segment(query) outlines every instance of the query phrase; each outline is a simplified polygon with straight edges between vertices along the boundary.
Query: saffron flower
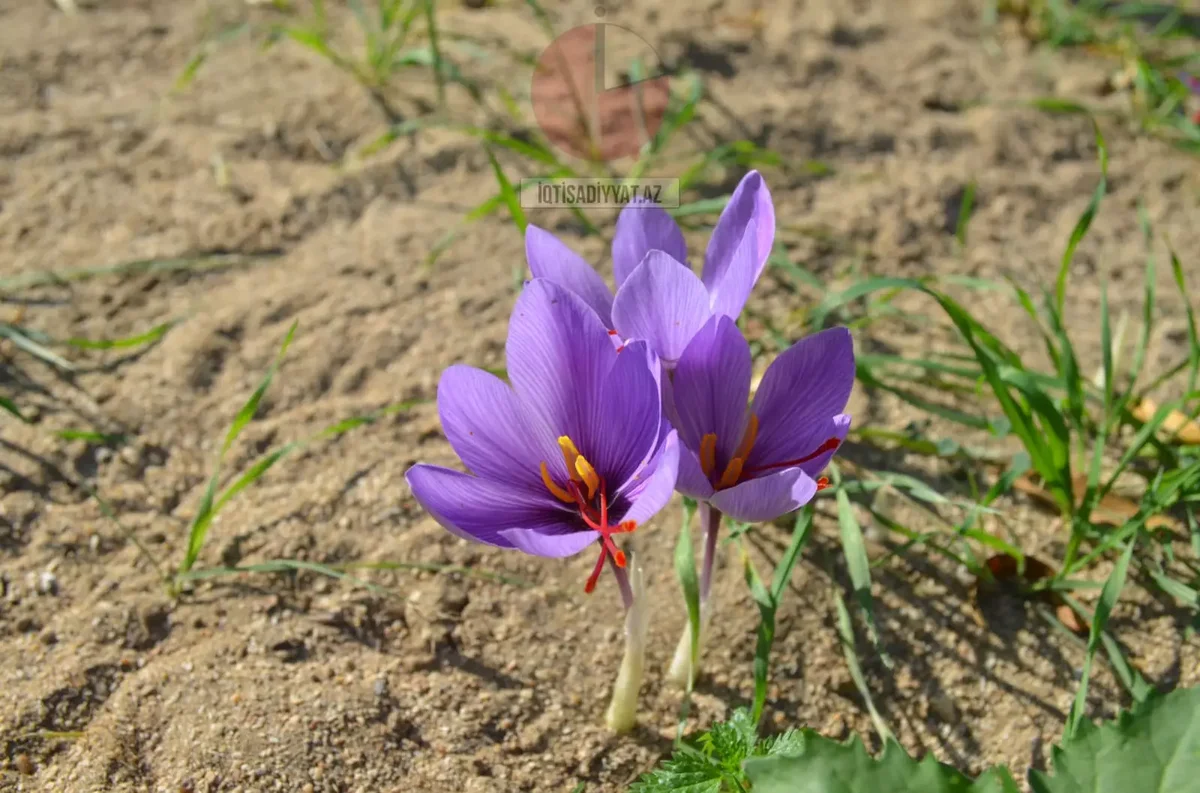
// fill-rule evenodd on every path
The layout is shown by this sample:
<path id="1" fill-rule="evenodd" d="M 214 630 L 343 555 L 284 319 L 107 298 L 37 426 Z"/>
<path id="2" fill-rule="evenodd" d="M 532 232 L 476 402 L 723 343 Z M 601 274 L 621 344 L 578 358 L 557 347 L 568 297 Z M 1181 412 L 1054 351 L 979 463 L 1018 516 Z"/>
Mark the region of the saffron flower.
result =
<path id="1" fill-rule="evenodd" d="M 701 640 L 712 609 L 709 599 L 717 536 L 723 514 L 744 522 L 769 522 L 808 503 L 828 482 L 819 476 L 849 432 L 850 417 L 844 414 L 856 374 L 852 339 L 846 328 L 832 328 L 802 339 L 781 354 L 768 366 L 748 411 L 752 363 L 749 345 L 732 320 L 721 315 L 710 320 L 689 344 L 677 364 L 669 388 L 668 414 L 682 441 L 677 490 L 699 501 L 704 540 L 704 555 L 700 574 Z M 690 628 L 684 632 L 668 676 L 684 684 L 691 674 Z"/>
<path id="2" fill-rule="evenodd" d="M 569 557 L 599 542 L 599 557 L 584 589 L 592 593 L 606 564 L 613 569 L 627 612 L 636 614 L 645 605 L 638 602 L 626 571 L 626 553 L 616 545 L 616 535 L 632 532 L 667 504 L 675 488 L 679 453 L 676 433 L 663 418 L 659 361 L 643 341 L 615 347 L 604 324 L 584 302 L 562 286 L 536 278 L 528 283 L 515 303 L 505 349 L 511 387 L 496 376 L 471 366 L 450 366 L 439 380 L 437 403 L 444 434 L 470 473 L 423 463 L 411 467 L 405 476 L 415 498 L 448 532 L 473 541 L 550 558 Z M 637 655 L 636 675 L 623 675 L 614 694 L 614 711 L 625 720 L 609 722 L 617 731 L 630 729 L 640 683 L 645 634 L 643 618 L 626 619 L 641 631 L 627 631 L 627 654 Z"/>
<path id="3" fill-rule="evenodd" d="M 681 229 L 667 212 L 651 201 L 630 202 L 619 215 L 612 245 L 613 270 L 617 287 L 615 295 L 602 278 L 585 260 L 547 231 L 531 225 L 526 230 L 526 254 L 532 274 L 564 286 L 583 298 L 619 341 L 631 339 L 645 340 L 670 370 L 694 335 L 713 315 L 738 317 L 771 252 L 775 230 L 775 216 L 770 194 L 759 172 L 751 171 L 740 182 L 720 216 L 708 245 L 700 277 L 687 264 L 687 249 Z"/>

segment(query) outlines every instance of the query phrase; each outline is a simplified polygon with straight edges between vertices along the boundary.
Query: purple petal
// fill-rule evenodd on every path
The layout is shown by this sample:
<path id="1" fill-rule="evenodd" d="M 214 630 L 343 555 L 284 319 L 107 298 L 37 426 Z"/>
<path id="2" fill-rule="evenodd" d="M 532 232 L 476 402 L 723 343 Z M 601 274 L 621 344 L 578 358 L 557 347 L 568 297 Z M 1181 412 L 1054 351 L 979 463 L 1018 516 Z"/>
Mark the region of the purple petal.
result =
<path id="1" fill-rule="evenodd" d="M 628 204 L 618 216 L 612 247 L 614 277 L 618 288 L 641 262 L 650 250 L 661 250 L 680 262 L 687 264 L 687 248 L 682 232 L 675 220 L 661 207 L 650 201 L 639 199 Z"/>
<path id="2" fill-rule="evenodd" d="M 719 467 L 727 463 L 740 443 L 745 427 L 752 366 L 751 353 L 748 344 L 732 319 L 722 316 L 711 319 L 694 337 L 679 360 L 675 370 L 672 385 L 673 402 L 677 417 L 676 425 L 686 446 L 698 452 L 703 435 L 715 432 L 717 439 L 717 463 Z"/>
<path id="3" fill-rule="evenodd" d="M 659 361 L 643 340 L 627 344 L 620 352 L 607 375 L 603 395 L 596 406 L 599 413 L 588 434 L 584 434 L 576 443 L 595 468 L 612 483 L 624 483 L 640 469 L 657 449 L 662 415 Z"/>
<path id="4" fill-rule="evenodd" d="M 709 290 L 711 307 L 715 314 L 720 314 L 736 319 L 740 314 L 761 272 L 761 268 L 756 266 L 757 254 L 756 223 L 751 219 L 743 236 L 722 276 L 713 283 L 705 283 Z"/>
<path id="5" fill-rule="evenodd" d="M 598 272 L 581 257 L 552 234 L 531 224 L 527 228 L 525 237 L 527 261 L 534 278 L 543 278 L 565 287 L 575 293 L 597 313 L 606 327 L 611 327 L 612 293 Z"/>
<path id="6" fill-rule="evenodd" d="M 711 316 L 708 294 L 703 284 L 690 269 L 664 252 L 654 250 L 649 252 L 621 286 L 613 303 L 614 326 L 626 338 L 647 340 L 654 351 L 670 366 L 678 359 L 693 336 Z"/>
<path id="7" fill-rule="evenodd" d="M 406 479 L 416 500 L 446 529 L 459 537 L 499 547 L 514 547 L 502 534 L 503 529 L 519 527 L 550 529 L 557 526 L 564 530 L 569 513 L 559 507 L 548 493 L 543 497 L 507 485 L 438 466 L 418 464 L 407 470 Z"/>
<path id="8" fill-rule="evenodd" d="M 499 378 L 485 371 L 462 365 L 454 365 L 444 371 L 438 385 L 437 406 L 443 430 L 452 447 L 470 471 L 481 477 L 541 492 L 545 490 L 540 477 L 540 462 L 561 463 L 561 453 L 546 428 L 533 426 L 511 388 Z M 566 470 L 551 469 L 561 479 Z"/>
<path id="9" fill-rule="evenodd" d="M 534 279 L 528 283 L 516 301 L 510 322 L 506 350 L 509 378 L 518 397 L 526 407 L 532 424 L 553 437 L 565 435 L 571 438 L 586 457 L 589 453 L 586 446 L 600 428 L 597 424 L 608 374 L 619 355 L 600 319 L 580 298 L 563 287 L 543 279 Z M 565 472 L 559 454 L 557 472 Z"/>
<path id="10" fill-rule="evenodd" d="M 751 171 L 742 179 L 719 218 L 708 245 L 702 275 L 703 282 L 714 298 L 713 310 L 735 317 L 739 314 L 751 289 L 760 275 L 773 246 L 775 231 L 775 216 L 771 195 L 758 171 Z"/>
<path id="11" fill-rule="evenodd" d="M 852 337 L 846 328 L 831 328 L 801 340 L 779 355 L 769 366 L 757 391 L 751 410 L 759 419 L 758 439 L 746 462 L 746 470 L 798 460 L 812 454 L 827 440 L 837 436 L 831 420 L 842 413 L 849 399 L 856 374 Z"/>
<path id="12" fill-rule="evenodd" d="M 633 520 L 640 526 L 656 515 L 670 500 L 675 488 L 680 456 L 680 446 L 676 432 L 669 433 L 649 465 L 640 473 L 643 477 L 627 494 L 631 504 L 621 520 Z"/>
<path id="13" fill-rule="evenodd" d="M 698 500 L 709 500 L 714 493 L 714 489 L 710 481 L 704 474 L 697 454 L 685 445 L 681 448 L 679 456 L 679 470 L 676 488 L 680 493 Z"/>
<path id="14" fill-rule="evenodd" d="M 736 520 L 746 522 L 766 522 L 788 513 L 808 503 L 817 491 L 816 482 L 798 467 L 784 469 L 766 476 L 745 481 L 729 489 L 717 491 L 710 501 L 717 509 Z"/>
<path id="15" fill-rule="evenodd" d="M 532 555 L 550 558 L 563 558 L 577 554 L 599 539 L 600 533 L 590 530 L 576 530 L 563 533 L 548 533 L 531 529 L 514 528 L 501 531 L 503 538 L 511 543 L 512 547 Z"/>

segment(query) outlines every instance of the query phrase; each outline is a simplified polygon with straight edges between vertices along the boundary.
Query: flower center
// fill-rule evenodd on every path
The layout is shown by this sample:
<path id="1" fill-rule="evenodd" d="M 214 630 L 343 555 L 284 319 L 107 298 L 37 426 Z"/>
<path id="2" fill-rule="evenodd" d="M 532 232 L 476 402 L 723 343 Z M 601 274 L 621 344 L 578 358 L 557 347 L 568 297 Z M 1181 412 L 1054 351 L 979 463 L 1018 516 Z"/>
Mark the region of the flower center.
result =
<path id="1" fill-rule="evenodd" d="M 572 440 L 566 436 L 560 436 L 558 440 L 569 477 L 564 487 L 557 484 L 550 475 L 546 462 L 540 464 L 541 478 L 548 490 L 560 501 L 577 507 L 581 518 L 588 527 L 601 535 L 601 554 L 585 585 L 585 593 L 593 592 L 606 560 L 610 555 L 616 567 L 625 567 L 626 556 L 616 545 L 612 538 L 612 534 L 633 532 L 637 525 L 635 521 L 625 521 L 610 527 L 608 511 L 609 505 L 606 483 L 586 458 L 580 454 Z"/>
<path id="2" fill-rule="evenodd" d="M 759 423 L 756 415 L 751 413 L 743 438 L 729 461 L 724 468 L 719 478 L 715 479 L 716 465 L 717 435 L 713 433 L 705 434 L 701 440 L 699 453 L 701 468 L 716 490 L 727 489 L 758 474 L 769 471 L 792 467 L 814 459 L 827 452 L 838 448 L 841 442 L 838 438 L 830 438 L 825 441 L 812 453 L 797 459 L 751 467 L 746 467 L 745 463 L 757 439 Z M 828 487 L 828 478 L 820 477 L 817 481 L 818 490 Z"/>

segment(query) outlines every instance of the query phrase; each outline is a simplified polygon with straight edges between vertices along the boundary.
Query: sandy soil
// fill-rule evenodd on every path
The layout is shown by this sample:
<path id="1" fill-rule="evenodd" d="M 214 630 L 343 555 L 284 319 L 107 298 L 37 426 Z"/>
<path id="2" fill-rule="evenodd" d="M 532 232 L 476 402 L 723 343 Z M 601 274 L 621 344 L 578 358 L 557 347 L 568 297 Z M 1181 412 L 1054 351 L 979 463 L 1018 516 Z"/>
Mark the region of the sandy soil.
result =
<path id="1" fill-rule="evenodd" d="M 519 577 L 529 585 L 407 571 L 369 575 L 394 598 L 310 574 L 219 579 L 170 602 L 152 569 L 78 486 L 91 482 L 161 561 L 177 564 L 219 440 L 296 320 L 298 335 L 259 415 L 226 461 L 231 473 L 270 448 L 393 402 L 432 398 L 440 369 L 453 362 L 499 367 L 522 239 L 499 217 L 473 224 L 432 269 L 423 265 L 433 245 L 494 188 L 488 161 L 472 138 L 432 129 L 345 170 L 331 162 L 381 133 L 387 118 L 350 79 L 296 47 L 235 42 L 213 57 L 186 94 L 169 93 L 185 62 L 220 23 L 270 15 L 238 4 L 95 0 L 73 18 L 34 0 L 0 7 L 0 275 L 222 253 L 252 257 L 226 268 L 122 275 L 41 287 L 5 297 L 3 309 L 53 337 L 122 337 L 181 321 L 151 349 L 77 354 L 78 376 L 66 381 L 8 348 L 0 381 L 37 420 L 29 428 L 0 418 L 0 789 L 62 791 L 571 791 L 618 791 L 669 752 L 680 694 L 660 680 L 685 617 L 669 562 L 679 520 L 674 508 L 636 536 L 657 608 L 641 726 L 631 737 L 610 737 L 600 722 L 621 651 L 619 599 L 609 580 L 589 599 L 582 590 L 592 558 L 552 562 L 467 545 L 439 529 L 410 499 L 402 474 L 415 460 L 454 464 L 430 403 L 294 454 L 226 509 L 213 526 L 202 564 L 238 564 L 274 558 L 454 564 Z M 837 286 L 856 273 L 1012 276 L 1029 285 L 1047 284 L 1098 175 L 1088 121 L 972 102 L 1058 93 L 1118 107 L 1101 62 L 1037 50 L 1004 28 L 985 45 L 977 8 L 954 0 L 789 0 L 767 4 L 756 28 L 749 0 L 695 4 L 625 0 L 607 5 L 607 19 L 640 32 L 668 62 L 699 70 L 713 94 L 679 153 L 748 137 L 784 155 L 790 167 L 766 171 L 791 257 Z M 960 572 L 915 552 L 877 567 L 875 593 L 891 670 L 859 641 L 876 704 L 905 745 L 978 772 L 989 764 L 1044 765 L 1074 692 L 1082 648 L 1011 601 L 996 603 L 978 620 Z M 1108 277 L 1115 309 L 1137 314 L 1144 258 L 1135 209 L 1140 199 L 1200 283 L 1200 171 L 1192 161 L 1111 121 L 1112 192 L 1076 260 L 1068 317 L 1087 367 L 1097 366 L 1098 279 Z M 811 726 L 835 736 L 872 731 L 835 637 L 831 587 L 846 586 L 833 516 L 826 510 L 782 612 L 767 724 Z M 729 554 L 716 582 L 720 611 L 694 711 L 700 726 L 749 701 L 755 610 Z M 1132 590 L 1113 623 L 1141 671 L 1159 686 L 1200 683 L 1200 646 L 1169 606 Z M 521 3 L 477 10 L 446 2 L 441 24 L 534 54 L 546 38 Z M 939 329 L 893 320 L 859 335 L 859 349 L 917 352 L 948 337 Z M 1173 364 L 1184 341 L 1182 307 L 1164 271 L 1151 366 Z M 1062 534 L 1028 501 L 1002 504 L 1027 550 L 1055 558 Z M 971 306 L 1035 361 L 1040 345 L 1006 299 L 975 294 Z M 850 448 L 848 458 L 923 476 L 948 492 L 966 492 L 951 468 Z M 858 392 L 852 405 L 857 421 L 899 430 L 920 417 L 887 396 Z M 750 305 L 785 328 L 798 300 L 781 274 L 767 276 Z M 969 179 L 979 184 L 968 249 L 959 255 L 953 236 L 958 204 Z M 605 268 L 606 242 L 580 238 L 564 216 L 533 214 Z M 1101 663 L 1090 706 L 1101 717 L 1126 701 Z M 474 69 L 520 96 L 529 74 L 505 61 Z M 763 570 L 787 542 L 785 529 L 764 526 L 752 542 Z M 128 435 L 116 450 L 53 436 L 66 428 Z M 594 20 L 592 5 L 570 2 L 557 12 L 560 27 Z M 741 175 L 732 172 L 705 190 L 719 195 Z M 800 166 L 811 159 L 833 167 L 819 178 Z M 898 516 L 922 528 L 929 520 L 900 506 Z M 418 108 L 396 95 L 393 106 L 407 117 Z"/>

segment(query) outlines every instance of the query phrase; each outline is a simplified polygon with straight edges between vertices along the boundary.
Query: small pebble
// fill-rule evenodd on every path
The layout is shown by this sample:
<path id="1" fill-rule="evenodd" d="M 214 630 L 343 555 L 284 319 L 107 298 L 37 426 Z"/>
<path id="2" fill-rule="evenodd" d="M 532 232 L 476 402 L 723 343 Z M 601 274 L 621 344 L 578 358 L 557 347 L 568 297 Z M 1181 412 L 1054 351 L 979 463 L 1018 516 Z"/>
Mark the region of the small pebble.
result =
<path id="1" fill-rule="evenodd" d="M 57 636 L 52 630 L 47 630 L 39 636 L 41 643 L 47 646 L 49 646 L 56 644 L 58 640 Z"/>
<path id="2" fill-rule="evenodd" d="M 14 758 L 14 764 L 18 772 L 23 775 L 29 776 L 33 774 L 35 769 L 32 761 L 27 754 L 21 753 Z"/>
<path id="3" fill-rule="evenodd" d="M 53 572 L 47 570 L 41 573 L 38 580 L 38 591 L 43 594 L 50 595 L 56 595 L 58 591 L 58 584 L 56 576 Z"/>

